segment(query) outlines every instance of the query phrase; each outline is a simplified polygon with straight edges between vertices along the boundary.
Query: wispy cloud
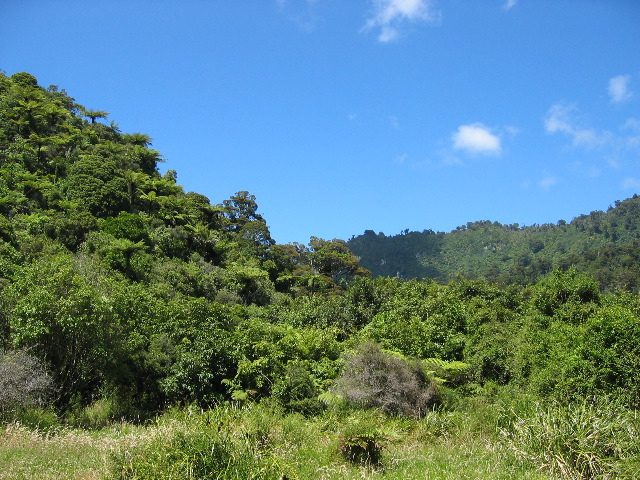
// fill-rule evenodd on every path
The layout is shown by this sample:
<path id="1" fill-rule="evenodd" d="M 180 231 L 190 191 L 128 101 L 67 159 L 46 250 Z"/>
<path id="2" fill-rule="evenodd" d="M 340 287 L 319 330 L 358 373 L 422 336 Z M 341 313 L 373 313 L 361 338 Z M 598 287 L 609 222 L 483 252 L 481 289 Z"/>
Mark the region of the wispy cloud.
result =
<path id="1" fill-rule="evenodd" d="M 369 110 L 365 110 L 361 112 L 354 112 L 347 115 L 347 119 L 353 124 L 359 126 L 366 126 L 378 128 L 383 125 L 386 129 L 390 128 L 395 131 L 400 131 L 402 128 L 399 116 L 380 113 Z"/>
<path id="2" fill-rule="evenodd" d="M 453 148 L 457 150 L 461 150 L 471 154 L 494 155 L 500 154 L 502 150 L 500 138 L 491 132 L 489 128 L 480 123 L 475 123 L 470 125 L 461 125 L 458 129 L 452 136 Z"/>
<path id="3" fill-rule="evenodd" d="M 589 166 L 586 171 L 586 175 L 591 178 L 595 178 L 600 176 L 601 172 L 599 168 L 595 166 Z"/>
<path id="4" fill-rule="evenodd" d="M 405 164 L 406 160 L 408 159 L 408 155 L 407 153 L 403 153 L 403 154 L 397 156 L 393 159 L 393 163 L 398 164 L 396 165 L 401 165 Z"/>
<path id="5" fill-rule="evenodd" d="M 502 8 L 505 10 L 509 10 L 515 6 L 517 4 L 518 0 L 506 0 L 503 5 Z"/>
<path id="6" fill-rule="evenodd" d="M 401 129 L 399 120 L 397 116 L 391 115 L 387 117 L 387 118 L 390 124 L 394 130 L 399 130 Z"/>
<path id="7" fill-rule="evenodd" d="M 558 177 L 550 175 L 547 175 L 538 182 L 539 186 L 548 191 L 549 190 L 556 185 L 559 181 Z"/>
<path id="8" fill-rule="evenodd" d="M 626 132 L 630 132 L 626 138 L 627 145 L 631 148 L 635 148 L 640 146 L 640 121 L 634 118 L 629 118 L 623 126 L 622 129 Z"/>
<path id="9" fill-rule="evenodd" d="M 598 166 L 592 164 L 586 163 L 583 161 L 579 160 L 571 163 L 571 169 L 573 173 L 582 175 L 588 178 L 596 178 L 600 176 L 602 172 Z"/>
<path id="10" fill-rule="evenodd" d="M 315 5 L 318 0 L 274 0 L 281 11 L 288 19 L 290 21 L 297 25 L 300 30 L 306 33 L 312 33 L 322 21 L 321 17 L 316 12 Z"/>
<path id="11" fill-rule="evenodd" d="M 544 123 L 546 131 L 551 134 L 560 133 L 570 137 L 574 146 L 593 148 L 600 146 L 607 142 L 611 135 L 609 132 L 598 132 L 591 128 L 580 127 L 578 121 L 575 116 L 576 108 L 573 106 L 561 104 L 554 104 L 548 111 Z"/>
<path id="12" fill-rule="evenodd" d="M 440 19 L 439 14 L 433 9 L 432 0 L 372 0 L 373 8 L 371 15 L 367 20 L 361 31 L 365 32 L 373 30 L 379 30 L 378 40 L 383 43 L 391 42 L 397 40 L 401 35 L 407 23 L 437 23 Z"/>
<path id="13" fill-rule="evenodd" d="M 640 188 L 640 180 L 637 179 L 632 177 L 627 177 L 622 183 L 622 188 L 625 189 L 630 189 L 639 190 Z"/>
<path id="14" fill-rule="evenodd" d="M 630 89 L 629 84 L 631 80 L 631 75 L 620 75 L 615 77 L 614 77 L 609 80 L 608 92 L 612 103 L 619 104 L 624 103 L 629 100 L 633 97 L 633 93 Z"/>

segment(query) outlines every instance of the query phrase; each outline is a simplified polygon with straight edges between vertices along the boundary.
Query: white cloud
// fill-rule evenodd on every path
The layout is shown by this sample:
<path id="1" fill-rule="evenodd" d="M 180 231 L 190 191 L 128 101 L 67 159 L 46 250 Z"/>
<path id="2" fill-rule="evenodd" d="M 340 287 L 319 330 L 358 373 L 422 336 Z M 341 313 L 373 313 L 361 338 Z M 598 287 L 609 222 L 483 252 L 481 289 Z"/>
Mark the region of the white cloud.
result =
<path id="1" fill-rule="evenodd" d="M 559 104 L 554 104 L 549 110 L 545 122 L 545 128 L 548 133 L 553 133 L 560 132 L 568 134 L 571 134 L 575 131 L 569 119 L 570 113 L 575 109 L 572 107 Z"/>
<path id="2" fill-rule="evenodd" d="M 629 88 L 629 84 L 631 80 L 631 75 L 620 75 L 615 77 L 614 77 L 609 80 L 608 92 L 612 103 L 620 104 L 625 102 L 632 98 L 633 94 Z"/>
<path id="3" fill-rule="evenodd" d="M 403 155 L 399 155 L 394 158 L 393 163 L 400 165 L 406 164 L 405 163 L 408 158 L 408 154 L 406 153 L 401 154 Z"/>
<path id="4" fill-rule="evenodd" d="M 547 133 L 562 133 L 572 138 L 573 145 L 591 148 L 601 146 L 609 140 L 611 135 L 608 131 L 599 133 L 593 129 L 580 127 L 574 115 L 575 107 L 561 104 L 555 104 L 549 110 L 544 122 Z"/>
<path id="5" fill-rule="evenodd" d="M 466 151 L 468 153 L 475 154 L 496 155 L 501 153 L 501 141 L 499 137 L 493 134 L 489 128 L 480 123 L 476 123 L 469 125 L 461 125 L 458 129 L 452 136 L 453 144 L 454 149 Z"/>
<path id="6" fill-rule="evenodd" d="M 599 168 L 595 166 L 591 166 L 587 168 L 586 175 L 591 178 L 595 178 L 600 176 L 601 172 Z"/>
<path id="7" fill-rule="evenodd" d="M 640 121 L 634 118 L 629 118 L 622 128 L 623 130 L 631 132 L 626 138 L 626 143 L 630 148 L 634 148 L 640 146 Z"/>
<path id="8" fill-rule="evenodd" d="M 377 39 L 383 43 L 391 42 L 397 39 L 401 36 L 401 30 L 407 22 L 438 22 L 439 16 L 432 8 L 432 0 L 372 0 L 373 4 L 373 10 L 371 16 L 367 20 L 361 31 L 365 32 L 374 29 L 381 29 Z"/>
<path id="9" fill-rule="evenodd" d="M 518 0 L 506 0 L 502 7 L 505 10 L 509 10 L 514 7 L 517 3 Z"/>
<path id="10" fill-rule="evenodd" d="M 637 178 L 627 177 L 622 183 L 622 188 L 625 189 L 640 189 L 640 180 L 636 179 Z"/>
<path id="11" fill-rule="evenodd" d="M 512 136 L 518 135 L 520 133 L 520 129 L 518 127 L 512 126 L 506 126 L 504 129 L 504 131 L 508 134 Z"/>
<path id="12" fill-rule="evenodd" d="M 286 16 L 288 20 L 297 25 L 300 30 L 305 33 L 312 33 L 322 21 L 321 17 L 316 12 L 315 4 L 317 3 L 317 0 L 275 0 L 282 14 Z"/>
<path id="13" fill-rule="evenodd" d="M 548 175 L 539 181 L 539 185 L 545 190 L 548 190 L 557 184 L 559 180 L 557 177 Z"/>
<path id="14" fill-rule="evenodd" d="M 394 116 L 395 115 L 391 115 L 387 117 L 388 120 L 394 130 L 401 130 L 400 125 L 398 117 Z"/>

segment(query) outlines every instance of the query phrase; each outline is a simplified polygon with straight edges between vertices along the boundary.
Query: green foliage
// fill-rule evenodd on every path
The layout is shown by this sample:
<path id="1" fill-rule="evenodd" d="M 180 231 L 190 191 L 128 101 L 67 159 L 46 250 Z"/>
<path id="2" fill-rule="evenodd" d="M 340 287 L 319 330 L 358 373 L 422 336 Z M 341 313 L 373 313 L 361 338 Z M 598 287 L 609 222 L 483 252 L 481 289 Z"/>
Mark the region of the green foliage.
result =
<path id="1" fill-rule="evenodd" d="M 438 358 L 429 358 L 422 361 L 422 366 L 427 376 L 438 382 L 445 383 L 448 385 L 459 386 L 467 382 L 469 378 L 471 366 L 469 364 L 459 361 L 452 361 L 450 362 L 444 361 Z"/>
<path id="2" fill-rule="evenodd" d="M 441 409 L 428 411 L 419 421 L 416 428 L 418 440 L 422 442 L 432 442 L 438 439 L 447 437 L 453 434 L 455 425 L 454 414 Z"/>
<path id="3" fill-rule="evenodd" d="M 361 265 L 377 276 L 434 279 L 442 283 L 449 282 L 461 274 L 468 278 L 483 278 L 491 282 L 515 284 L 532 284 L 556 268 L 566 270 L 572 265 L 582 272 L 588 272 L 597 279 L 604 290 L 626 289 L 634 292 L 640 284 L 639 272 L 634 268 L 640 255 L 638 236 L 640 228 L 640 197 L 634 196 L 622 202 L 618 201 L 606 212 L 592 212 L 575 218 L 569 223 L 561 219 L 556 225 L 548 224 L 521 227 L 517 224 L 505 225 L 488 221 L 470 222 L 446 234 L 429 230 L 414 232 L 405 231 L 398 235 L 386 236 L 382 233 L 376 234 L 370 230 L 349 240 L 346 245 L 361 259 Z"/>
<path id="4" fill-rule="evenodd" d="M 17 85 L 26 87 L 37 86 L 37 79 L 32 75 L 28 73 L 24 72 L 20 72 L 12 75 L 11 80 Z"/>
<path id="5" fill-rule="evenodd" d="M 574 351 L 567 363 L 564 377 L 557 387 L 567 395 L 578 398 L 591 395 L 614 394 L 623 402 L 636 408 L 640 407 L 640 372 L 638 368 L 640 364 L 640 317 L 625 305 L 615 304 L 608 308 L 600 310 L 588 320 L 581 331 Z"/>
<path id="6" fill-rule="evenodd" d="M 233 376 L 236 363 L 232 341 L 231 330 L 237 321 L 231 309 L 215 303 L 208 303 L 201 299 L 184 300 L 171 302 L 168 314 L 171 320 L 163 327 L 167 329 L 167 339 L 159 338 L 155 341 L 164 341 L 157 344 L 156 352 L 150 351 L 148 355 L 154 354 L 163 367 L 164 373 L 159 382 L 171 403 L 196 403 L 202 405 L 212 405 L 225 391 L 222 380 Z M 147 358 L 148 363 L 153 358 Z"/>
<path id="7" fill-rule="evenodd" d="M 308 244 L 276 245 L 254 196 L 242 190 L 216 206 L 202 195 L 182 190 L 172 169 L 161 175 L 157 167 L 161 157 L 146 134 L 124 133 L 102 121 L 108 113 L 83 107 L 57 87 L 41 88 L 30 74 L 0 75 L 0 346 L 8 352 L 24 351 L 46 371 L 56 386 L 50 408 L 38 407 L 39 395 L 25 396 L 17 419 L 44 426 L 63 421 L 85 428 L 113 428 L 122 419 L 148 420 L 174 406 L 218 407 L 215 414 L 184 413 L 194 418 L 165 418 L 152 427 L 154 437 L 124 445 L 112 466 L 114 476 L 162 478 L 248 478 L 295 477 L 360 478 L 367 475 L 422 479 L 426 470 L 444 478 L 541 478 L 525 460 L 496 446 L 495 429 L 509 422 L 509 407 L 517 408 L 520 419 L 529 419 L 525 403 L 562 401 L 566 409 L 576 409 L 585 396 L 615 396 L 627 410 L 640 406 L 639 257 L 640 197 L 617 202 L 608 212 L 596 212 L 554 225 L 523 226 L 472 221 L 450 233 L 408 232 L 390 237 L 370 231 L 348 242 L 311 237 Z M 612 463 L 606 460 L 598 474 L 631 478 L 633 463 L 621 455 Z M 578 412 L 556 410 L 546 417 L 551 425 Z M 418 462 L 396 447 L 397 438 L 408 449 L 425 453 Z M 605 432 L 618 420 L 612 415 L 599 424 Z M 384 437 L 385 470 L 369 468 L 380 462 Z M 361 264 L 388 278 L 372 278 Z M 536 436 L 547 427 L 519 430 Z M 472 475 L 466 470 L 472 456 L 476 467 Z M 448 410 L 432 410 L 441 401 Z M 244 410 L 229 409 L 228 401 Z"/>
<path id="8" fill-rule="evenodd" d="M 339 450 L 342 456 L 349 462 L 361 465 L 376 467 L 380 466 L 382 459 L 382 454 L 383 446 L 379 435 L 366 433 L 346 435 L 340 439 Z"/>
<path id="9" fill-rule="evenodd" d="M 127 186 L 123 177 L 124 173 L 117 165 L 116 160 L 107 160 L 97 155 L 83 156 L 71 166 L 66 184 L 67 191 L 69 198 L 88 210 L 97 217 L 117 216 L 120 211 L 127 209 L 129 202 L 127 194 Z"/>
<path id="10" fill-rule="evenodd" d="M 36 431 L 55 434 L 61 427 L 61 421 L 54 409 L 48 406 L 43 407 L 31 407 L 14 411 L 13 411 L 11 416 L 5 416 L 4 420 L 10 420 L 20 425 Z"/>
<path id="11" fill-rule="evenodd" d="M 282 478 L 277 468 L 257 451 L 254 443 L 245 437 L 236 437 L 220 432 L 217 422 L 206 415 L 200 415 L 194 418 L 173 420 L 169 418 L 159 420 L 158 434 L 147 439 L 142 444 L 121 450 L 112 455 L 111 461 L 110 478 L 117 479 L 181 479 L 203 480 L 208 479 L 255 479 L 277 479 Z"/>
<path id="12" fill-rule="evenodd" d="M 584 275 L 581 275 L 572 267 L 566 272 L 557 271 L 537 284 L 536 288 L 537 296 L 535 303 L 537 309 L 547 316 L 552 316 L 556 315 L 570 322 L 581 322 L 588 313 L 583 307 L 589 304 L 598 304 L 600 297 L 598 284 Z"/>
<path id="13" fill-rule="evenodd" d="M 114 347 L 120 340 L 117 324 L 101 291 L 105 286 L 89 281 L 79 269 L 81 264 L 69 255 L 60 255 L 42 258 L 22 268 L 16 281 L 1 292 L 2 300 L 9 310 L 10 341 L 16 348 L 28 348 L 46 363 L 59 389 L 59 401 L 67 401 L 75 395 L 89 395 L 90 391 L 109 370 L 108 366 Z"/>
<path id="14" fill-rule="evenodd" d="M 313 389 L 326 387 L 336 375 L 337 368 L 336 361 L 339 355 L 340 348 L 332 332 L 309 327 L 305 328 L 295 328 L 285 325 L 275 325 L 259 319 L 250 319 L 239 324 L 233 335 L 232 343 L 238 353 L 236 376 L 227 382 L 232 390 L 242 390 L 258 397 L 268 395 L 274 387 L 286 405 L 299 400 L 304 404 L 315 409 L 319 407 L 312 401 L 303 400 L 304 395 L 312 395 Z M 282 391 L 287 382 L 285 373 L 288 369 L 291 376 L 288 381 L 292 383 L 299 383 L 300 391 L 293 397 Z M 309 384 L 310 379 L 307 375 L 313 375 L 313 387 Z"/>
<path id="15" fill-rule="evenodd" d="M 364 330 L 366 334 L 385 348 L 420 358 L 439 357 L 450 360 L 460 359 L 464 345 L 464 334 L 466 330 L 466 313 L 464 305 L 450 290 L 428 282 L 409 281 L 398 284 L 398 290 L 395 295 L 388 299 Z"/>
<path id="16" fill-rule="evenodd" d="M 547 407 L 538 406 L 532 416 L 524 418 L 516 416 L 503 432 L 509 445 L 520 454 L 524 455 L 539 466 L 562 478 L 579 479 L 612 478 L 636 478 L 640 472 L 640 419 L 637 411 L 629 411 L 617 404 L 604 400 L 585 400 L 568 406 L 554 405 Z"/>
<path id="17" fill-rule="evenodd" d="M 145 219 L 139 215 L 126 212 L 120 212 L 117 217 L 111 217 L 104 220 L 102 227 L 103 231 L 112 235 L 117 238 L 121 238 L 129 240 L 133 242 L 140 242 L 149 243 L 149 237 L 146 224 Z"/>
<path id="18" fill-rule="evenodd" d="M 286 411 L 300 413 L 304 415 L 310 415 L 317 414 L 322 410 L 322 405 L 318 399 L 319 391 L 312 376 L 303 363 L 299 362 L 290 362 L 286 366 L 282 377 L 275 381 L 272 391 L 272 396 L 282 404 Z"/>
<path id="19" fill-rule="evenodd" d="M 360 414 L 352 415 L 345 419 L 344 426 L 338 438 L 338 450 L 343 459 L 350 463 L 370 468 L 378 468 L 382 466 L 382 456 L 385 446 L 389 439 L 381 430 L 380 425 L 381 420 L 375 411 L 371 413 Z"/>
<path id="20" fill-rule="evenodd" d="M 115 421 L 120 421 L 122 416 L 117 415 L 124 412 L 118 411 L 119 407 L 113 398 L 100 398 L 91 404 L 85 406 L 77 405 L 65 414 L 64 419 L 66 424 L 79 428 L 88 429 L 98 429 L 106 427 Z"/>

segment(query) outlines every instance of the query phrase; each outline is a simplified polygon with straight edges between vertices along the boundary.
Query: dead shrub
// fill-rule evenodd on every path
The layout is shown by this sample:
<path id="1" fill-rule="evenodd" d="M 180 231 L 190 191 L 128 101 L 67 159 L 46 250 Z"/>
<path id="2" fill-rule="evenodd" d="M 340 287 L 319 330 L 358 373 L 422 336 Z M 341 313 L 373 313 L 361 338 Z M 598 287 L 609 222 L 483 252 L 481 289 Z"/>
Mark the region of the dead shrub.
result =
<path id="1" fill-rule="evenodd" d="M 343 372 L 336 382 L 334 388 L 337 393 L 343 396 L 348 403 L 365 408 L 378 408 L 390 415 L 399 415 L 420 418 L 438 402 L 435 386 L 426 376 L 418 364 L 382 351 L 376 343 L 368 342 L 361 345 L 356 352 L 347 358 Z"/>
<path id="2" fill-rule="evenodd" d="M 5 413 L 19 409 L 43 406 L 53 390 L 53 383 L 39 359 L 23 351 L 9 351 L 0 354 L 0 412 Z"/>

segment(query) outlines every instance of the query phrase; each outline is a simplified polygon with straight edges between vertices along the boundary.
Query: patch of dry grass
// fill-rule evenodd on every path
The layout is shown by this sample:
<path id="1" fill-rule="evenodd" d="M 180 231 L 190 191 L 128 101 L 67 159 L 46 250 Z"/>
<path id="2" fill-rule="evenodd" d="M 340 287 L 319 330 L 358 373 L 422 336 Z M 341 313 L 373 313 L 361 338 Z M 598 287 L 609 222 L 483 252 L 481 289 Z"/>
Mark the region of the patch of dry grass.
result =
<path id="1" fill-rule="evenodd" d="M 79 429 L 57 428 L 44 431 L 33 430 L 16 423 L 12 423 L 3 427 L 0 433 L 0 480 L 30 480 L 34 479 L 61 480 L 92 480 L 103 479 L 107 473 L 109 457 L 111 452 L 125 445 L 134 445 L 142 443 L 144 438 L 148 438 L 150 434 L 162 435 L 162 429 L 149 431 L 140 427 L 134 427 L 127 425 L 119 425 L 96 432 L 85 431 Z"/>

